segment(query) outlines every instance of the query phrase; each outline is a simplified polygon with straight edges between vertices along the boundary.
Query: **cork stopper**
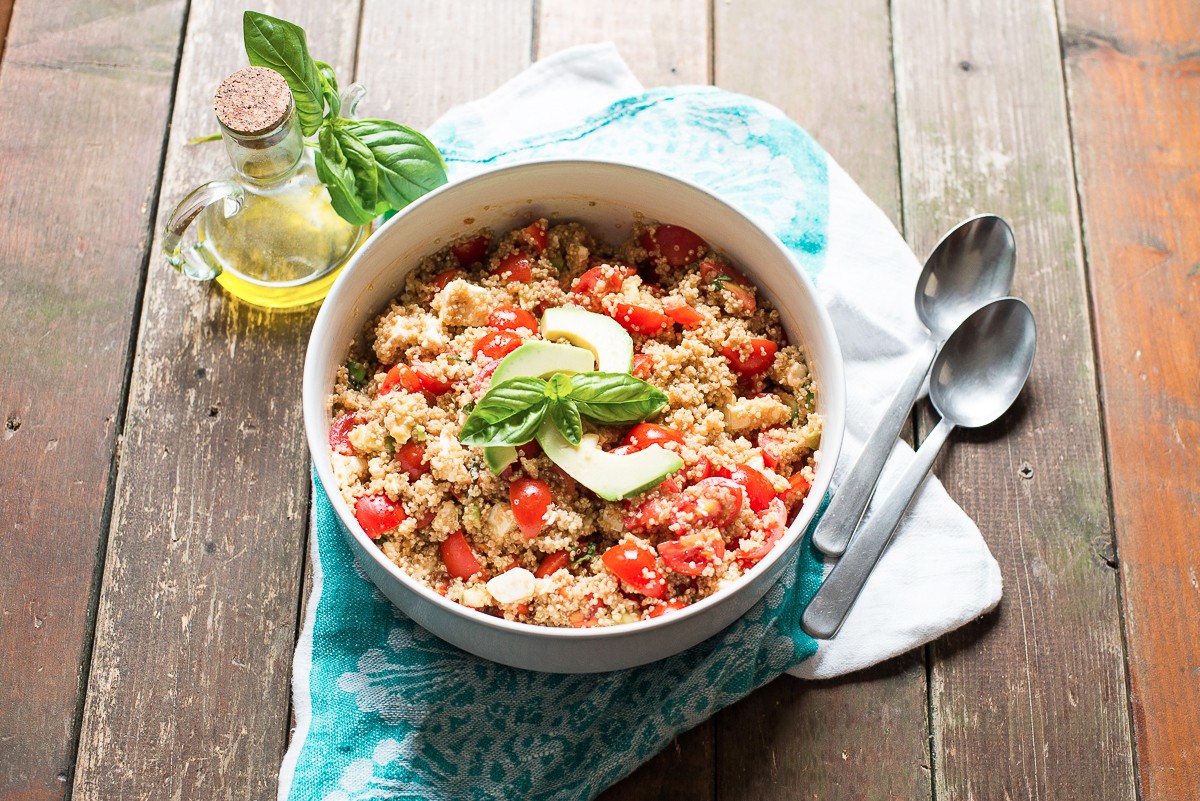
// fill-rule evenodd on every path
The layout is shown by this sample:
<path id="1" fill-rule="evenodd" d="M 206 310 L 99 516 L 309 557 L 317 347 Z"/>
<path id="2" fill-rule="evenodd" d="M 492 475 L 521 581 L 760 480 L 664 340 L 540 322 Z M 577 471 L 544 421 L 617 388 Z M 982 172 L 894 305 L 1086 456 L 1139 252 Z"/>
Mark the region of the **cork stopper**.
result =
<path id="1" fill-rule="evenodd" d="M 237 71 L 223 81 L 214 95 L 214 109 L 220 123 L 234 133 L 246 136 L 259 135 L 275 129 L 286 119 L 291 107 L 292 96 L 286 81 L 278 72 L 262 67 L 247 67 Z"/>

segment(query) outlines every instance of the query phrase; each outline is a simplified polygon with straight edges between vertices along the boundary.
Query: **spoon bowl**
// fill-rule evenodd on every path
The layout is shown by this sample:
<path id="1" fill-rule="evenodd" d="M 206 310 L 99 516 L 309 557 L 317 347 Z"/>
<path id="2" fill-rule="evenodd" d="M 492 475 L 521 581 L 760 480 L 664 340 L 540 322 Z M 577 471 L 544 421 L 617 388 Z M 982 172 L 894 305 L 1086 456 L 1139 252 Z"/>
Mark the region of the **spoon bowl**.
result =
<path id="1" fill-rule="evenodd" d="M 1007 295 L 1012 285 L 1016 254 L 1015 238 L 1010 226 L 1004 219 L 992 214 L 982 214 L 965 220 L 945 235 L 931 251 L 916 285 L 915 304 L 918 317 L 939 342 L 947 339 L 967 316 L 988 302 Z"/>

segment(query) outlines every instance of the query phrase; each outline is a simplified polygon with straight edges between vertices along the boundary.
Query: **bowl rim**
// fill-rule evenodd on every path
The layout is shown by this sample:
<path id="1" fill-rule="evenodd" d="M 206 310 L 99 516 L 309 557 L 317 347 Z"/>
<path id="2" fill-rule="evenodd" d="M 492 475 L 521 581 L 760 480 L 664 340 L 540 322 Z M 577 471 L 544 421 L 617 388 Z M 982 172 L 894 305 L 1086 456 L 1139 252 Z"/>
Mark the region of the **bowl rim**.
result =
<path id="1" fill-rule="evenodd" d="M 374 562 L 407 589 L 452 615 L 503 633 L 565 641 L 618 638 L 678 625 L 726 602 L 802 544 L 805 532 L 814 520 L 829 486 L 844 438 L 845 394 L 844 362 L 835 329 L 814 284 L 790 250 L 773 233 L 728 200 L 693 181 L 654 169 L 606 159 L 554 158 L 527 161 L 486 170 L 449 182 L 417 199 L 380 226 L 351 257 L 325 297 L 312 328 L 304 362 L 302 392 L 306 439 L 319 483 L 343 526 Z M 351 276 L 375 244 L 384 240 L 384 234 L 404 221 L 416 210 L 472 183 L 496 179 L 505 174 L 541 167 L 561 169 L 618 169 L 677 184 L 682 190 L 698 193 L 743 220 L 771 243 L 802 283 L 817 309 L 815 323 L 829 343 L 830 352 L 820 366 L 822 387 L 819 398 L 831 397 L 840 399 L 841 414 L 834 417 L 838 424 L 833 431 L 823 424 L 818 475 L 796 518 L 787 526 L 778 546 L 733 584 L 671 614 L 622 624 L 584 628 L 562 628 L 511 621 L 470 608 L 444 597 L 403 571 L 365 534 L 342 497 L 328 459 L 328 412 L 310 420 L 308 397 L 312 392 L 321 392 L 319 408 L 326 409 L 326 376 L 315 376 L 315 364 L 329 339 L 335 307 L 353 298 L 343 299 Z M 828 423 L 830 416 L 821 403 L 817 410 Z M 754 278 L 754 267 L 738 266 Z M 767 587 L 781 579 L 780 574 Z"/>

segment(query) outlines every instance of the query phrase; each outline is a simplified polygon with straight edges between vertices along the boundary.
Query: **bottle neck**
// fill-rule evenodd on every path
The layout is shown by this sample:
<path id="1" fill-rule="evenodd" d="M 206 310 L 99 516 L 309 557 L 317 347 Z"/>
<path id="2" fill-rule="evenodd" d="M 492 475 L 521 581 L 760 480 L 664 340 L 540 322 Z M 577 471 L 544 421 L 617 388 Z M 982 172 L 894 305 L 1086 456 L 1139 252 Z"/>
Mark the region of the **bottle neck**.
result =
<path id="1" fill-rule="evenodd" d="M 218 120 L 228 156 L 234 169 L 241 177 L 258 184 L 272 183 L 284 180 L 297 168 L 303 156 L 304 144 L 298 121 L 295 116 L 293 104 L 286 117 L 275 129 L 257 135 L 245 135 L 230 130 Z"/>

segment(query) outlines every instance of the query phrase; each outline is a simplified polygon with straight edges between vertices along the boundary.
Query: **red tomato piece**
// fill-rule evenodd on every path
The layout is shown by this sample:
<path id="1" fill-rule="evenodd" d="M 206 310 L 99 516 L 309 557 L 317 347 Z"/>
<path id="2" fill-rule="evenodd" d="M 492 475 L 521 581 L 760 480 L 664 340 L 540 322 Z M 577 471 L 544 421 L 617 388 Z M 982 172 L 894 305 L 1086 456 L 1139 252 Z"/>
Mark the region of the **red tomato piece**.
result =
<path id="1" fill-rule="evenodd" d="M 756 513 L 764 510 L 776 496 L 775 488 L 768 479 L 760 472 L 754 468 L 747 465 L 740 465 L 731 472 L 729 478 L 744 488 L 751 508 Z"/>
<path id="2" fill-rule="evenodd" d="M 761 531 L 763 535 L 760 543 L 751 543 L 745 540 L 739 543 L 739 548 L 736 556 L 743 566 L 748 567 L 756 563 L 768 554 L 782 537 L 785 529 L 787 512 L 783 502 L 778 499 L 773 499 L 767 510 L 759 514 L 752 526 L 753 531 Z"/>
<path id="3" fill-rule="evenodd" d="M 354 510 L 355 517 L 369 538 L 377 539 L 383 534 L 399 526 L 407 517 L 401 505 L 393 501 L 384 494 L 374 494 L 360 497 L 356 500 Z"/>
<path id="4" fill-rule="evenodd" d="M 527 329 L 535 335 L 539 330 L 538 320 L 528 311 L 518 306 L 503 306 L 492 311 L 487 322 L 490 327 L 502 330 L 508 330 Z"/>
<path id="5" fill-rule="evenodd" d="M 662 445 L 670 443 L 684 444 L 684 439 L 681 433 L 668 427 L 652 423 L 639 423 L 628 432 L 624 440 L 624 445 L 630 446 L 638 451 L 655 444 Z"/>
<path id="6" fill-rule="evenodd" d="M 551 553 L 544 556 L 534 574 L 536 578 L 542 578 L 551 575 L 561 569 L 566 569 L 569 564 L 569 555 L 567 551 L 563 550 Z"/>
<path id="7" fill-rule="evenodd" d="M 535 251 L 539 255 L 545 251 L 547 243 L 547 232 L 548 224 L 546 220 L 540 219 L 531 224 L 523 229 L 523 234 L 525 238 Z"/>
<path id="8" fill-rule="evenodd" d="M 471 546 L 462 531 L 458 531 L 448 537 L 440 545 L 440 556 L 450 576 L 464 580 L 482 572 L 482 567 Z"/>
<path id="9" fill-rule="evenodd" d="M 434 512 L 429 512 L 416 520 L 416 528 L 419 530 L 428 527 L 434 519 L 436 515 Z"/>
<path id="10" fill-rule="evenodd" d="M 620 302 L 616 302 L 608 313 L 612 317 L 628 331 L 649 336 L 659 333 L 670 324 L 670 318 L 663 314 L 641 306 Z"/>
<path id="11" fill-rule="evenodd" d="M 486 255 L 490 242 L 487 237 L 481 235 L 455 245 L 451 247 L 451 253 L 462 267 L 468 267 L 482 261 Z"/>
<path id="12" fill-rule="evenodd" d="M 757 304 L 756 299 L 752 291 L 744 286 L 736 284 L 727 284 L 724 288 L 725 290 L 743 310 L 745 314 L 750 315 L 756 310 Z"/>
<path id="13" fill-rule="evenodd" d="M 683 533 L 705 527 L 724 528 L 734 521 L 740 512 L 743 504 L 743 493 L 741 486 L 729 479 L 711 476 L 684 490 L 671 513 L 669 528 L 676 533 Z"/>
<path id="14" fill-rule="evenodd" d="M 708 244 L 694 232 L 680 226 L 665 224 L 643 234 L 639 241 L 651 256 L 664 258 L 670 266 L 680 266 L 688 264 L 703 256 L 708 250 Z"/>
<path id="15" fill-rule="evenodd" d="M 523 340 L 521 336 L 512 331 L 502 330 L 496 330 L 488 333 L 478 340 L 473 347 L 473 355 L 476 360 L 481 358 L 501 359 L 521 345 Z"/>
<path id="16" fill-rule="evenodd" d="M 490 274 L 498 276 L 509 282 L 515 282 L 528 283 L 532 281 L 532 263 L 528 257 L 520 253 L 512 253 L 501 260 L 499 264 L 490 270 Z"/>
<path id="17" fill-rule="evenodd" d="M 783 500 L 789 512 L 807 496 L 811 488 L 811 484 L 808 478 L 799 471 L 789 478 L 789 488 L 779 495 Z"/>
<path id="18" fill-rule="evenodd" d="M 466 272 L 460 269 L 452 268 L 441 272 L 432 279 L 431 283 L 439 290 L 444 289 L 447 284 L 456 279 L 466 277 Z"/>
<path id="19" fill-rule="evenodd" d="M 521 457 L 526 458 L 535 458 L 541 454 L 542 450 L 539 443 L 534 439 L 529 442 L 516 448 Z"/>
<path id="20" fill-rule="evenodd" d="M 658 547 L 659 554 L 665 566 L 676 573 L 689 576 L 701 576 L 709 566 L 717 567 L 725 557 L 725 544 L 720 535 L 710 531 L 684 534 L 678 540 L 662 542 Z"/>
<path id="21" fill-rule="evenodd" d="M 402 446 L 396 451 L 395 460 L 409 477 L 411 481 L 415 482 L 430 471 L 430 466 L 424 462 L 425 450 L 423 446 L 414 442 L 409 442 Z"/>
<path id="22" fill-rule="evenodd" d="M 522 477 L 510 483 L 510 503 L 513 515 L 525 538 L 533 539 L 544 528 L 546 514 L 553 502 L 553 498 L 550 488 L 544 481 L 529 477 Z"/>
<path id="23" fill-rule="evenodd" d="M 645 379 L 652 372 L 654 362 L 653 357 L 645 354 L 635 354 L 633 358 L 632 374 L 636 377 Z"/>
<path id="24" fill-rule="evenodd" d="M 570 292 L 581 295 L 590 295 L 598 297 L 618 292 L 623 285 L 625 274 L 620 268 L 606 265 L 591 268 L 582 274 L 576 281 Z"/>
<path id="25" fill-rule="evenodd" d="M 693 464 L 689 466 L 685 472 L 693 483 L 697 483 L 713 475 L 711 463 L 706 457 L 701 455 L 697 459 Z"/>
<path id="26" fill-rule="evenodd" d="M 646 499 L 632 512 L 623 519 L 624 527 L 629 531 L 636 534 L 647 534 L 660 530 L 666 526 L 669 521 L 674 505 L 673 499 L 662 495 L 655 495 Z"/>
<path id="27" fill-rule="evenodd" d="M 757 305 L 752 282 L 737 270 L 732 267 L 706 258 L 700 265 L 702 284 L 714 290 L 723 290 L 732 297 L 743 309 L 746 314 L 754 313 Z"/>
<path id="28" fill-rule="evenodd" d="M 398 386 L 410 392 L 419 392 L 423 390 L 420 379 L 407 365 L 397 364 L 392 367 L 385 376 L 378 389 L 378 395 L 383 396 L 394 390 Z"/>
<path id="29" fill-rule="evenodd" d="M 489 360 L 485 357 L 484 361 L 480 365 L 479 370 L 473 378 L 471 387 L 473 396 L 477 399 L 483 396 L 489 387 L 492 375 L 502 360 L 498 358 Z"/>
<path id="30" fill-rule="evenodd" d="M 355 415 L 348 413 L 340 416 L 331 423 L 329 434 L 329 442 L 331 449 L 340 454 L 352 457 L 356 452 L 348 438 L 349 432 L 359 423 Z"/>
<path id="31" fill-rule="evenodd" d="M 784 441 L 781 429 L 770 429 L 759 433 L 757 441 L 765 466 L 771 469 L 775 469 L 781 460 Z"/>
<path id="32" fill-rule="evenodd" d="M 688 602 L 678 598 L 673 598 L 665 602 L 658 604 L 645 615 L 647 619 L 659 617 L 668 612 L 685 608 L 689 606 Z"/>
<path id="33" fill-rule="evenodd" d="M 669 298 L 663 301 L 664 312 L 672 321 L 679 324 L 685 328 L 694 328 L 707 320 L 707 316 L 681 300 Z"/>
<path id="34" fill-rule="evenodd" d="M 721 352 L 730 362 L 733 370 L 742 375 L 758 375 L 769 369 L 773 363 L 779 347 L 776 343 L 767 339 L 755 338 L 750 340 L 748 344 L 736 348 L 731 345 L 724 346 Z"/>
<path id="35" fill-rule="evenodd" d="M 428 392 L 433 395 L 439 396 L 444 394 L 451 390 L 451 383 L 435 375 L 432 368 L 426 364 L 416 362 L 411 366 L 412 372 L 416 375 L 422 390 Z"/>
<path id="36" fill-rule="evenodd" d="M 607 569 L 634 591 L 651 598 L 660 599 L 665 597 L 667 590 L 666 581 L 658 565 L 656 554 L 650 545 L 635 538 L 627 537 L 623 541 L 605 551 L 602 560 Z"/>

